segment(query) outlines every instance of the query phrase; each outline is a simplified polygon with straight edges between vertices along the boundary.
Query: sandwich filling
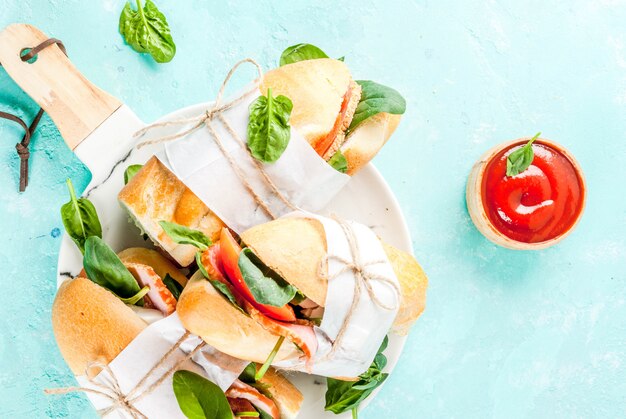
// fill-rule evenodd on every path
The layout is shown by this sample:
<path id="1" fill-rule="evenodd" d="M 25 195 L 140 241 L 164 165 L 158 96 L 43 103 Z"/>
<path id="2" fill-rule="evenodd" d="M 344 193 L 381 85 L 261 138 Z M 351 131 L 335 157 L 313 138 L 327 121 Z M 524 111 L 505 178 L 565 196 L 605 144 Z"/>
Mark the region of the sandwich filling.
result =
<path id="1" fill-rule="evenodd" d="M 258 302 L 246 281 L 238 264 L 239 257 L 243 249 L 228 230 L 224 228 L 221 234 L 220 241 L 212 246 L 203 253 L 200 259 L 207 276 L 212 282 L 217 281 L 221 284 L 220 287 L 225 286 L 232 297 L 230 301 L 255 320 L 265 329 L 279 337 L 286 338 L 298 347 L 307 359 L 313 358 L 317 350 L 317 340 L 313 327 L 321 322 L 323 309 L 304 296 L 298 291 L 292 300 L 281 306 L 275 306 Z M 217 286 L 218 291 L 224 294 Z"/>
<path id="2" fill-rule="evenodd" d="M 352 79 L 347 91 L 344 95 L 340 111 L 330 132 L 319 142 L 315 144 L 314 149 L 324 160 L 329 160 L 341 146 L 345 140 L 346 132 L 351 122 L 359 102 L 361 95 L 361 87 Z"/>

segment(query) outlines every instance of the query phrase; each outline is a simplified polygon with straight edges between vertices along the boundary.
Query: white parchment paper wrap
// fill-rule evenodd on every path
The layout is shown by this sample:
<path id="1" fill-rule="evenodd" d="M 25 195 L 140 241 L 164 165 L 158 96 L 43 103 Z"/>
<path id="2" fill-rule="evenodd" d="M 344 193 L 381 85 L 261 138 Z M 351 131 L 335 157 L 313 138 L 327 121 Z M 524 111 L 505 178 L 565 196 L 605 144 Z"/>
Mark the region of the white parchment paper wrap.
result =
<path id="1" fill-rule="evenodd" d="M 324 376 L 345 377 L 355 377 L 364 372 L 370 366 L 385 335 L 389 332 L 398 311 L 401 297 L 395 288 L 386 283 L 373 279 L 370 284 L 377 298 L 386 306 L 396 308 L 392 310 L 377 306 L 363 286 L 357 304 L 338 346 L 329 357 L 332 346 L 345 321 L 352 304 L 355 294 L 356 273 L 352 270 L 348 270 L 335 277 L 344 267 L 343 263 L 333 258 L 329 258 L 328 266 L 329 278 L 324 314 L 320 326 L 314 328 L 319 348 L 308 366 L 303 359 L 282 361 L 276 367 L 298 370 Z M 365 271 L 374 275 L 380 275 L 392 281 L 399 287 L 399 283 L 379 239 L 371 229 L 361 224 L 346 220 L 359 244 L 360 258 Z M 287 216 L 313 218 L 320 221 L 324 227 L 329 255 L 352 261 L 349 242 L 339 223 L 333 219 L 308 213 L 296 212 Z"/>
<path id="2" fill-rule="evenodd" d="M 239 233 L 250 227 L 272 220 L 267 213 L 260 207 L 238 177 L 216 144 L 207 127 L 203 127 L 183 138 L 165 143 L 164 151 L 157 154 L 158 158 L 217 215 L 231 228 Z M 289 145 L 277 162 L 263 165 L 265 171 L 289 202 L 298 208 L 310 211 L 319 211 L 340 191 L 350 178 L 334 169 L 316 153 L 306 140 L 292 128 Z M 260 174 L 250 155 L 229 133 L 216 116 L 211 123 L 222 140 L 223 144 L 243 171 L 246 179 L 258 195 L 264 200 L 275 216 L 279 217 L 293 210 L 284 204 L 272 191 Z M 222 113 L 242 141 L 247 142 L 248 107 L 259 95 L 249 95 L 243 102 Z"/>
<path id="3" fill-rule="evenodd" d="M 143 377 L 183 335 L 185 331 L 176 313 L 168 317 L 151 324 L 130 343 L 109 365 L 116 377 L 124 394 L 132 390 Z M 206 344 L 192 359 L 185 362 L 180 368 L 200 374 L 216 384 L 223 390 L 227 390 L 240 374 L 249 362 L 236 359 L 220 352 Z M 152 392 L 133 404 L 137 409 L 150 418 L 185 418 L 179 407 L 172 389 L 172 374 Z M 145 388 L 158 379 L 171 367 L 193 350 L 202 341 L 197 336 L 190 336 L 170 358 L 148 378 Z M 97 410 L 108 408 L 112 403 L 102 396 L 85 393 Z M 107 371 L 102 371 L 94 380 L 100 383 L 111 382 Z M 85 376 L 80 376 L 76 378 L 82 387 L 95 388 Z M 108 417 L 127 418 L 131 416 L 118 409 Z"/>

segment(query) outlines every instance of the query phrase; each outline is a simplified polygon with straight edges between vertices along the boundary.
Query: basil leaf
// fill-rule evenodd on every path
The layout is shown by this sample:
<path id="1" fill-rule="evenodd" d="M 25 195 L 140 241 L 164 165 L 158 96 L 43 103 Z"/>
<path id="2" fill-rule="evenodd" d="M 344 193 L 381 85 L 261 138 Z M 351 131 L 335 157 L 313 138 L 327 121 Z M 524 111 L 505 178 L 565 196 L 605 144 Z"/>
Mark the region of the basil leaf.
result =
<path id="1" fill-rule="evenodd" d="M 138 283 L 121 261 L 115 253 L 103 240 L 96 236 L 90 236 L 85 243 L 85 249 L 83 261 L 84 268 L 89 279 L 98 284 L 111 291 L 121 298 L 130 298 L 136 295 L 140 290 Z"/>
<path id="2" fill-rule="evenodd" d="M 280 58 L 279 65 L 282 66 L 296 62 L 314 59 L 325 58 L 329 57 L 319 48 L 313 45 L 305 43 L 301 43 L 289 47 L 284 50 Z"/>
<path id="3" fill-rule="evenodd" d="M 229 300 L 229 302 L 243 313 L 247 315 L 241 306 L 240 307 L 236 299 L 231 291 L 227 285 L 217 280 L 209 279 L 209 282 L 225 297 Z"/>
<path id="4" fill-rule="evenodd" d="M 102 237 L 102 228 L 95 207 L 88 199 L 84 198 L 77 199 L 71 180 L 68 178 L 66 181 L 70 196 L 70 201 L 62 205 L 60 212 L 63 224 L 69 236 L 76 244 L 83 255 L 85 242 L 89 236 Z"/>
<path id="5" fill-rule="evenodd" d="M 293 105 L 291 101 L 288 97 L 280 95 L 274 99 L 271 93 L 271 89 L 268 89 L 267 96 L 259 96 L 249 107 L 250 112 L 247 130 L 248 143 L 248 147 L 252 156 L 265 163 L 272 163 L 278 160 L 287 147 L 290 139 L 290 129 L 289 120 Z"/>
<path id="6" fill-rule="evenodd" d="M 406 109 L 406 101 L 395 89 L 367 80 L 356 80 L 361 87 L 361 97 L 348 130 L 350 132 L 363 121 L 372 116 L 383 112 L 393 114 L 403 114 Z"/>
<path id="7" fill-rule="evenodd" d="M 177 301 L 179 301 L 178 300 L 183 289 L 183 286 L 179 283 L 171 276 L 167 272 L 164 279 L 162 280 L 164 284 L 167 288 L 172 294 Z"/>
<path id="8" fill-rule="evenodd" d="M 132 10 L 130 2 L 127 2 L 121 13 L 119 21 L 119 31 L 129 46 L 139 53 L 148 53 L 153 57 L 156 62 L 163 63 L 171 61 L 176 52 L 176 47 L 171 35 L 167 21 L 165 17 L 151 0 L 146 0 L 144 7 L 142 9 L 140 0 L 136 0 L 137 10 Z"/>
<path id="9" fill-rule="evenodd" d="M 266 268 L 264 273 L 258 266 L 264 266 L 258 257 L 248 248 L 244 248 L 241 252 L 238 259 L 238 266 L 245 282 L 257 302 L 263 304 L 279 307 L 283 306 L 292 300 L 296 294 L 297 289 L 288 283 L 278 275 L 272 271 Z"/>
<path id="10" fill-rule="evenodd" d="M 345 156 L 341 151 L 342 150 L 337 150 L 337 152 L 328 160 L 328 164 L 330 164 L 333 168 L 342 173 L 346 173 L 348 169 L 347 160 Z"/>
<path id="11" fill-rule="evenodd" d="M 351 410 L 356 411 L 359 404 L 387 379 L 388 374 L 381 371 L 387 363 L 387 359 L 382 353 L 386 348 L 388 343 L 388 339 L 386 335 L 379 349 L 374 361 L 367 371 L 359 376 L 359 381 L 344 381 L 331 378 L 327 378 L 327 389 L 325 397 L 325 410 L 331 411 L 336 414 L 342 413 Z"/>
<path id="12" fill-rule="evenodd" d="M 123 303 L 130 305 L 134 305 L 140 302 L 146 294 L 150 291 L 150 287 L 148 286 L 144 286 L 138 293 L 133 296 L 129 298 L 123 298 L 118 296 Z"/>
<path id="13" fill-rule="evenodd" d="M 172 384 L 175 395 L 182 412 L 187 418 L 194 419 L 232 419 L 233 415 L 227 399 L 223 391 L 215 384 L 201 376 L 190 371 L 182 370 L 174 372 Z"/>
<path id="14" fill-rule="evenodd" d="M 202 251 L 206 250 L 210 246 L 212 245 L 212 241 L 202 232 L 173 222 L 168 222 L 163 220 L 159 222 L 159 224 L 170 238 L 177 244 L 188 244 L 194 246 Z"/>
<path id="15" fill-rule="evenodd" d="M 506 176 L 513 177 L 525 171 L 531 165 L 534 158 L 534 154 L 532 147 L 533 142 L 542 134 L 539 132 L 525 145 L 522 147 L 509 154 L 507 158 L 507 163 Z"/>
<path id="16" fill-rule="evenodd" d="M 128 166 L 124 173 L 124 183 L 127 184 L 139 171 L 144 166 L 139 164 L 136 164 Z"/>

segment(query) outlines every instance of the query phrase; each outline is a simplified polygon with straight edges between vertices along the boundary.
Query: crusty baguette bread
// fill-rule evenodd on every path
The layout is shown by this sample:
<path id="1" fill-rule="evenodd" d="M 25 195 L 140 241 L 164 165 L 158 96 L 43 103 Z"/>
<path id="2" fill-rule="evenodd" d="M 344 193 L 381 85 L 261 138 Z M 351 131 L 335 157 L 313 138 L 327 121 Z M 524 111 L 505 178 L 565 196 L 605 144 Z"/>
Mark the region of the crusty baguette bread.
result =
<path id="1" fill-rule="evenodd" d="M 341 61 L 328 58 L 302 61 L 286 65 L 270 71 L 265 74 L 259 88 L 261 93 L 266 95 L 268 88 L 272 89 L 272 96 L 284 95 L 290 98 L 293 104 L 293 108 L 290 119 L 290 125 L 309 142 L 314 149 L 320 144 L 333 129 L 341 109 L 344 97 L 350 85 L 352 78 L 348 67 Z"/>
<path id="2" fill-rule="evenodd" d="M 263 384 L 269 385 L 268 390 L 277 406 L 281 414 L 281 419 L 295 419 L 298 415 L 303 400 L 303 396 L 299 390 L 286 378 L 283 375 L 270 367 L 260 381 Z"/>
<path id="3" fill-rule="evenodd" d="M 148 325 L 137 314 L 109 291 L 87 279 L 78 277 L 64 282 L 59 289 L 52 308 L 52 322 L 54 335 L 63 357 L 75 375 L 84 375 L 89 364 L 96 362 L 108 364 Z M 282 419 L 292 419 L 297 416 L 303 399 L 302 395 L 295 386 L 274 369 L 269 369 L 261 381 L 271 386 L 268 390 L 280 411 Z M 90 377 L 99 374 L 100 368 L 93 368 L 88 371 Z"/>
<path id="4" fill-rule="evenodd" d="M 68 365 L 75 375 L 84 375 L 89 364 L 96 362 L 107 364 L 111 361 L 147 326 L 131 309 L 109 291 L 87 279 L 79 277 L 67 280 L 60 286 L 52 307 L 52 323 L 54 335 L 62 355 Z M 98 373 L 99 369 L 93 369 L 88 372 L 94 375 Z"/>
<path id="5" fill-rule="evenodd" d="M 197 249 L 191 245 L 179 245 L 172 241 L 159 225 L 159 221 L 169 221 L 201 231 L 213 240 L 217 240 L 224 224 L 204 203 L 155 157 L 152 157 L 119 193 L 118 200 L 141 230 L 170 255 L 182 266 L 187 266 L 193 261 Z"/>
<path id="6" fill-rule="evenodd" d="M 373 159 L 379 151 L 386 143 L 397 127 L 401 119 L 401 115 L 385 113 L 380 113 L 374 115 L 360 123 L 347 137 L 340 149 L 346 158 L 348 167 L 347 174 L 352 176 Z"/>
<path id="7" fill-rule="evenodd" d="M 161 279 L 164 279 L 168 274 L 181 285 L 185 286 L 187 282 L 187 277 L 169 260 L 157 251 L 150 249 L 135 247 L 126 249 L 118 253 L 118 256 L 123 263 L 133 263 L 146 265 L 150 266 Z"/>
<path id="8" fill-rule="evenodd" d="M 318 220 L 305 218 L 282 218 L 250 228 L 241 234 L 241 240 L 269 267 L 273 269 L 317 304 L 324 306 L 326 298 L 328 279 L 326 260 L 327 250 L 323 226 Z M 402 294 L 401 305 L 392 329 L 405 334 L 423 310 L 425 305 L 427 278 L 420 266 L 412 256 L 389 245 L 383 245 L 401 286 Z"/>
<path id="9" fill-rule="evenodd" d="M 180 297 L 177 307 L 177 311 L 181 321 L 187 330 L 199 336 L 210 345 L 234 357 L 260 363 L 265 362 L 267 355 L 271 352 L 277 341 L 277 336 L 263 328 L 260 323 L 243 313 L 218 292 L 198 271 L 192 276 Z M 300 352 L 294 345 L 283 344 L 276 357 L 276 361 L 299 356 Z"/>

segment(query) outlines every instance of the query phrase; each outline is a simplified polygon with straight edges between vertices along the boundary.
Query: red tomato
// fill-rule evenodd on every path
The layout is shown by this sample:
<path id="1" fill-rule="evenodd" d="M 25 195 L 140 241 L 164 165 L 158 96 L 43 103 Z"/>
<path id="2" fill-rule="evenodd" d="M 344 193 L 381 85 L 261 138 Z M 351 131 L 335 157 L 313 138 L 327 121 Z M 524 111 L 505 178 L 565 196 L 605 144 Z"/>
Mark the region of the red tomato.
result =
<path id="1" fill-rule="evenodd" d="M 292 308 L 287 304 L 282 307 L 261 304 L 256 302 L 239 269 L 238 262 L 239 255 L 242 249 L 228 230 L 223 227 L 220 238 L 221 258 L 224 271 L 226 275 L 236 290 L 257 309 L 262 313 L 273 319 L 288 322 L 292 322 L 296 320 L 295 314 Z"/>

